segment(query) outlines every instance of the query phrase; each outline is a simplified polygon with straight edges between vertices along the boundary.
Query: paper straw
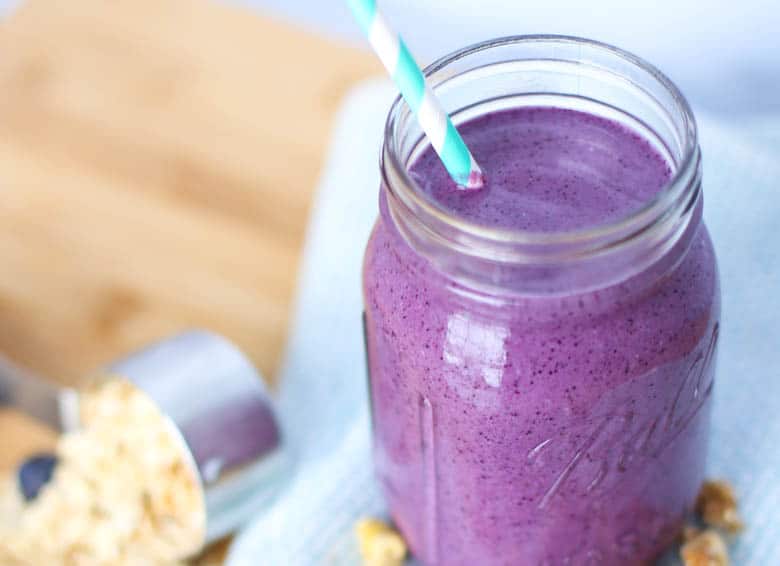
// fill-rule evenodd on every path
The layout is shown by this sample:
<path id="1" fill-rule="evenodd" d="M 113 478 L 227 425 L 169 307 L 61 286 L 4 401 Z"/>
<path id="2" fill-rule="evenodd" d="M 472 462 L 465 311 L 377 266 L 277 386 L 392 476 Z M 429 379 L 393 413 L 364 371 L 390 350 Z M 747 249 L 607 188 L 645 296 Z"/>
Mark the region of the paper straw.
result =
<path id="1" fill-rule="evenodd" d="M 378 9 L 375 0 L 347 0 L 358 22 L 367 36 L 372 47 L 379 57 L 396 84 L 450 175 L 459 186 L 470 189 L 482 187 L 484 181 L 483 174 L 456 128 L 427 83 L 423 74 L 400 36 L 392 30 Z"/>

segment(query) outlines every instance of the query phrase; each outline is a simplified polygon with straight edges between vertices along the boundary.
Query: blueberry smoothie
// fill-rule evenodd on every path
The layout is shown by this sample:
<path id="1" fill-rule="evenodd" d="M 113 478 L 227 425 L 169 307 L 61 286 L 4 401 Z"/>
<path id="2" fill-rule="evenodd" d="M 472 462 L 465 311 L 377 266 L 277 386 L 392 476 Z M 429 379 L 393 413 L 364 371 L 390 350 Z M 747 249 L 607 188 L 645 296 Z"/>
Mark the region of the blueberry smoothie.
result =
<path id="1" fill-rule="evenodd" d="M 381 215 L 368 244 L 364 268 L 364 290 L 376 468 L 391 515 L 418 559 L 427 566 L 647 565 L 675 538 L 703 478 L 719 313 L 719 294 L 714 251 L 701 218 L 701 199 L 696 200 L 686 235 L 668 244 L 660 260 L 622 280 L 581 290 L 574 283 L 568 291 L 524 293 L 522 277 L 503 279 L 500 288 L 470 285 L 409 241 L 398 228 L 386 185 L 380 195 Z M 466 192 L 455 186 L 430 146 L 411 162 L 408 173 L 425 200 L 454 220 L 515 233 L 555 234 L 601 227 L 621 221 L 649 204 L 669 185 L 674 165 L 640 133 L 609 119 L 573 109 L 531 106 L 490 111 L 458 127 L 488 179 L 484 189 Z M 603 256 L 605 274 L 618 247 Z"/>

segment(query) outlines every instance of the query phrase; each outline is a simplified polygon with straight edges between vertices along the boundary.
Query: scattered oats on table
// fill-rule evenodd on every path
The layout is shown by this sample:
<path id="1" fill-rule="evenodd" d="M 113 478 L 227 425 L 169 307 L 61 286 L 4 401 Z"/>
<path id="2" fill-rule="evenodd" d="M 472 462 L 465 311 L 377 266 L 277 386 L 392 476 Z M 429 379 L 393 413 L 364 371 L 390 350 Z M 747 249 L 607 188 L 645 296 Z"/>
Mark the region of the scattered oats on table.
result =
<path id="1" fill-rule="evenodd" d="M 709 480 L 704 482 L 696 502 L 696 511 L 707 525 L 721 529 L 731 534 L 739 533 L 744 527 L 738 513 L 737 499 L 733 489 L 727 482 L 720 480 Z"/>
<path id="2" fill-rule="evenodd" d="M 737 499 L 734 490 L 727 482 L 720 480 L 707 480 L 703 484 L 695 504 L 695 508 L 700 520 L 709 528 L 702 530 L 692 525 L 685 526 L 682 533 L 682 545 L 680 549 L 680 556 L 685 566 L 729 566 L 730 561 L 727 544 L 724 539 L 723 532 L 733 535 L 741 531 L 744 527 L 738 513 Z"/>
<path id="3" fill-rule="evenodd" d="M 717 531 L 709 529 L 702 531 L 697 531 L 693 529 L 687 531 L 684 536 L 689 537 L 684 543 L 681 548 L 680 553 L 684 566 L 729 566 L 730 563 L 726 544 L 722 537 Z"/>
<path id="4" fill-rule="evenodd" d="M 364 566 L 401 566 L 405 559 L 407 552 L 406 544 L 400 534 L 394 529 L 382 521 L 369 518 L 357 522 L 356 531 Z"/>
<path id="5" fill-rule="evenodd" d="M 165 417 L 145 394 L 125 380 L 111 379 L 82 395 L 80 408 L 82 429 L 61 436 L 57 446 L 58 465 L 51 481 L 31 503 L 21 504 L 14 517 L 0 521 L 0 565 L 9 566 L 175 566 L 201 549 L 205 531 L 205 507 L 198 477 L 179 438 Z"/>

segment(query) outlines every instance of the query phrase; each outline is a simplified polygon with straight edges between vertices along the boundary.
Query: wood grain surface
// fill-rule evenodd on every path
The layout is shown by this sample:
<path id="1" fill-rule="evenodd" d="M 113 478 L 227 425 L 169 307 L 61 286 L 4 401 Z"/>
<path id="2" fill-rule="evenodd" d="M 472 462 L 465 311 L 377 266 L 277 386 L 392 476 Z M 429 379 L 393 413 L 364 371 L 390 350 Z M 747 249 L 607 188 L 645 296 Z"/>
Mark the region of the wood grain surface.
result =
<path id="1" fill-rule="evenodd" d="M 282 351 L 305 226 L 333 115 L 346 89 L 379 69 L 368 53 L 329 42 L 236 6 L 196 0 L 30 0 L 0 24 L 0 350 L 17 362 L 51 379 L 72 384 L 106 362 L 145 343 L 188 327 L 209 327 L 239 344 L 272 380 Z M 49 445 L 52 437 L 20 417 L 0 412 L 0 467 L 8 468 L 23 452 Z"/>

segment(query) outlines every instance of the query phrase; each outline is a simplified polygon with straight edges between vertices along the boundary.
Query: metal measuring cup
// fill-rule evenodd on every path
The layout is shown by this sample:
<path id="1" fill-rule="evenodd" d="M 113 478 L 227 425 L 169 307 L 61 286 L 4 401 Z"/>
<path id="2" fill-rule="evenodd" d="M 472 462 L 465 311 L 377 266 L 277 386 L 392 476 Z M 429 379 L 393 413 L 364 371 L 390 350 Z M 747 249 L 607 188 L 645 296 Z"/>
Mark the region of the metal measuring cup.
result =
<path id="1" fill-rule="evenodd" d="M 201 330 L 193 330 L 156 342 L 111 364 L 92 380 L 121 377 L 135 385 L 151 399 L 170 422 L 181 439 L 187 458 L 197 475 L 206 509 L 206 531 L 204 545 L 226 535 L 263 510 L 280 490 L 290 462 L 284 449 L 271 398 L 258 372 L 246 356 L 233 344 L 219 335 Z M 0 363 L 0 404 L 17 408 L 60 431 L 66 432 L 79 426 L 78 393 L 73 389 L 54 386 L 7 362 Z"/>

